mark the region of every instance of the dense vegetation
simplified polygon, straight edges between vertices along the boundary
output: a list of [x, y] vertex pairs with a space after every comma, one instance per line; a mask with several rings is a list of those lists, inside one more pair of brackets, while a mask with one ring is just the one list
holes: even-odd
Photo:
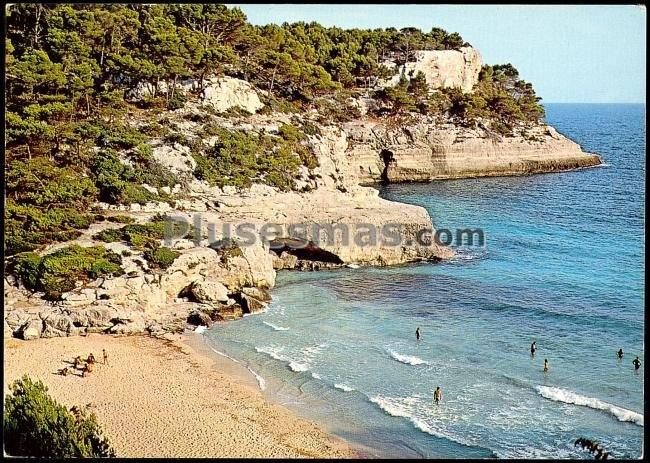
[[29, 252], [19, 254], [13, 263], [13, 270], [21, 279], [25, 286], [33, 290], [45, 292], [45, 297], [50, 300], [59, 300], [63, 292], [74, 290], [77, 281], [87, 282], [105, 276], [118, 276], [124, 273], [121, 264], [121, 256], [101, 246], [83, 247], [76, 245], [71, 245], [41, 257], [37, 253]]
[[35, 382], [25, 375], [21, 380], [15, 381], [10, 387], [12, 393], [6, 396], [4, 404], [3, 427], [5, 451], [8, 455], [15, 456], [49, 458], [100, 457], [114, 457], [115, 453], [102, 433], [93, 414], [87, 415], [81, 410], [74, 414], [51, 398], [47, 393], [47, 387], [40, 381]]
[[[8, 255], [34, 250], [47, 243], [72, 239], [95, 219], [88, 209], [94, 201], [127, 204], [170, 199], [161, 187], [171, 187], [181, 180], [153, 159], [151, 138], [190, 143], [161, 121], [135, 127], [130, 121], [168, 109], [181, 108], [190, 97], [174, 85], [187, 77], [198, 80], [197, 95], [208, 77], [225, 74], [246, 80], [262, 91], [267, 110], [295, 112], [318, 108], [320, 122], [330, 123], [359, 115], [348, 97], [368, 93], [378, 80], [396, 72], [380, 64], [388, 58], [398, 66], [413, 59], [416, 49], [457, 49], [468, 44], [457, 34], [434, 28], [427, 33], [416, 29], [344, 29], [308, 23], [257, 26], [249, 24], [241, 10], [220, 5], [68, 4], [16, 4], [7, 9], [6, 70], [6, 171], [5, 248]], [[507, 135], [517, 123], [537, 120], [543, 113], [531, 85], [520, 80], [516, 69], [509, 65], [484, 68], [475, 92], [468, 95], [452, 89], [430, 93], [423, 76], [405, 76], [397, 87], [371, 93], [381, 104], [376, 116], [413, 113], [448, 116], [470, 126], [484, 120], [496, 131]], [[216, 129], [217, 145], [205, 151], [195, 142], [196, 175], [213, 184], [243, 186], [258, 180], [285, 190], [294, 188], [294, 178], [301, 164], [312, 170], [318, 162], [305, 145], [305, 133], [315, 134], [315, 128], [299, 124], [283, 127], [277, 137]], [[129, 92], [144, 84], [153, 89], [152, 95], [138, 101], [130, 100]], [[159, 189], [157, 194], [143, 187], [144, 183]]]
[[140, 250], [160, 244], [160, 241], [166, 238], [186, 238], [190, 239], [195, 237], [195, 230], [193, 226], [179, 222], [175, 222], [166, 216], [162, 215], [155, 215], [150, 222], [143, 224], [129, 224], [119, 228], [109, 228], [95, 234], [93, 238], [97, 240], [109, 243], [114, 242], [123, 242], [131, 246], [136, 249]]

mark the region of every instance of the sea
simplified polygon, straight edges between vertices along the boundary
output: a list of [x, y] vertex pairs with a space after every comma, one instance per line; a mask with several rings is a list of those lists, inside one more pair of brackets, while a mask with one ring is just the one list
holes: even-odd
[[[204, 339], [217, 354], [229, 357], [249, 373], [269, 400], [282, 404], [349, 442], [364, 455], [374, 457], [594, 459], [592, 454], [573, 444], [580, 437], [600, 442], [613, 458], [639, 458], [642, 454], [644, 423], [644, 286], [645, 106], [628, 104], [548, 104], [546, 121], [582, 146], [583, 150], [601, 155], [603, 166], [566, 172], [516, 177], [483, 178], [386, 185], [379, 192], [386, 199], [424, 206], [439, 229], [483, 229], [484, 243], [455, 242], [457, 257], [442, 263], [310, 272], [279, 272], [268, 311], [216, 326], [203, 333]], [[433, 403], [434, 388], [440, 387], [443, 394], [440, 404]], [[643, 366], [635, 372], [632, 362], [637, 355]], [[529, 349], [534, 340], [538, 349], [533, 357]], [[625, 352], [621, 360], [615, 355], [620, 348]], [[419, 326], [422, 339], [414, 337]], [[543, 372], [545, 358], [550, 368]]]

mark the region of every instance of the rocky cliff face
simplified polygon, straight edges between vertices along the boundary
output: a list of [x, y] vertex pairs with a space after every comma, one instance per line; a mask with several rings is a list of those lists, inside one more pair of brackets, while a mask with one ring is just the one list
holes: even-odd
[[426, 181], [441, 179], [503, 175], [516, 175], [572, 169], [597, 165], [601, 163], [599, 156], [583, 152], [579, 145], [558, 133], [553, 127], [543, 124], [517, 132], [514, 136], [501, 136], [483, 128], [469, 129], [447, 123], [432, 123], [425, 118], [409, 124], [391, 127], [381, 122], [366, 120], [345, 124], [343, 128], [349, 139], [348, 162], [352, 173], [356, 175], [360, 183], [367, 184], [379, 182]]
[[479, 73], [483, 64], [480, 53], [472, 47], [464, 47], [459, 50], [425, 50], [417, 51], [415, 61], [399, 66], [389, 60], [381, 64], [397, 72], [389, 79], [380, 82], [379, 86], [395, 86], [398, 82], [403, 72], [406, 77], [415, 76], [419, 71], [423, 72], [427, 82], [432, 89], [445, 88], [459, 88], [464, 92], [470, 92], [478, 80]]

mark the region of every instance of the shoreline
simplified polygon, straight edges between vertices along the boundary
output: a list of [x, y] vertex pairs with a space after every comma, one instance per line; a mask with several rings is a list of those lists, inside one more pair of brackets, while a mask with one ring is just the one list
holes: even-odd
[[[248, 381], [210, 351], [210, 347], [190, 332], [163, 338], [144, 336], [108, 336], [101, 334], [22, 341], [12, 338], [4, 338], [4, 395], [8, 393], [8, 385], [25, 374], [43, 381], [52, 397], [69, 408], [74, 405], [85, 406], [96, 415], [101, 427], [119, 457], [282, 457], [355, 458], [361, 455], [342, 439], [325, 431], [318, 425], [263, 397], [255, 380]], [[100, 364], [86, 379], [75, 374], [64, 377], [55, 373], [77, 355], [87, 356], [91, 351], [99, 358], [103, 347], [108, 351], [109, 365]]]

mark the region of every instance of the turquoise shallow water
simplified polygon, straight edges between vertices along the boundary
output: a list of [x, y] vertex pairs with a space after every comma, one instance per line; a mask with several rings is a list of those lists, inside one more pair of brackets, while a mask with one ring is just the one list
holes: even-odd
[[[564, 173], [520, 177], [477, 179], [386, 186], [381, 193], [387, 198], [425, 206], [438, 228], [483, 228], [486, 238], [486, 247], [460, 248], [458, 258], [446, 263], [308, 273], [280, 273], [269, 311], [207, 330], [206, 338], [216, 350], [239, 361], [256, 375], [266, 394], [379, 456], [594, 458], [572, 446], [578, 436], [601, 441], [614, 457], [639, 457], [643, 435], [643, 368], [635, 375], [631, 363], [635, 355], [643, 356], [644, 202], [645, 162], [644, 105], [547, 105], [547, 121], [590, 151], [602, 155], [607, 166]], [[440, 385], [444, 394], [441, 405], [432, 404], [432, 391]], [[536, 339], [539, 351], [532, 359], [528, 347]], [[549, 359], [550, 372], [542, 373], [543, 359]], [[621, 347], [626, 353], [621, 362], [614, 353]], [[416, 343], [414, 333], [419, 325], [423, 335]]]

